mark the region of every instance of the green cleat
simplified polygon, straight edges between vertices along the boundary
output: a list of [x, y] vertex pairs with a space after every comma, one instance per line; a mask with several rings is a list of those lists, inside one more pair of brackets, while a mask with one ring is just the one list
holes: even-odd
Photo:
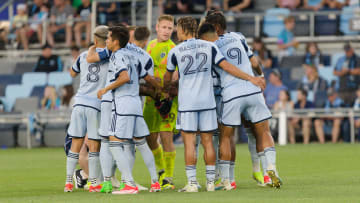
[[125, 183], [122, 181], [120, 181], [120, 186], [118, 190], [123, 190], [121, 189], [125, 188]]
[[100, 191], [102, 193], [112, 193], [112, 187], [113, 189], [111, 181], [106, 181], [102, 183], [102, 187]]
[[164, 190], [173, 189], [171, 190], [175, 189], [175, 186], [172, 180], [172, 178], [164, 178], [162, 182], [161, 189]]
[[262, 172], [254, 172], [253, 174], [253, 178], [257, 183], [259, 186], [264, 186], [264, 178]]

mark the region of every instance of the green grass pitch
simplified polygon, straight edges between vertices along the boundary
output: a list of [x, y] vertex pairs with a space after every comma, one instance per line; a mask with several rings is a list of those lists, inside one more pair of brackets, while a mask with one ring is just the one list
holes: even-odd
[[[360, 150], [358, 144], [328, 144], [324, 145], [313, 144], [309, 145], [290, 145], [283, 147], [277, 147], [278, 169], [284, 183], [283, 187], [279, 190], [271, 188], [259, 188], [251, 178], [251, 166], [249, 153], [246, 145], [237, 145], [236, 177], [238, 189], [231, 191], [221, 191], [209, 193], [204, 191], [205, 177], [204, 161], [200, 159], [198, 165], [198, 180], [203, 187], [199, 193], [189, 194], [179, 193], [175, 191], [168, 191], [157, 193], [141, 192], [137, 195], [116, 196], [111, 194], [89, 193], [82, 190], [76, 190], [72, 193], [63, 193], [65, 177], [65, 156], [63, 150], [59, 148], [45, 148], [28, 150], [24, 149], [12, 149], [0, 150], [0, 202], [123, 202], [154, 202], [158, 203], [165, 202], [169, 203], [176, 202], [270, 202], [360, 202], [360, 183], [359, 179], [360, 165]], [[174, 180], [177, 188], [183, 187], [186, 182], [186, 177], [184, 169], [183, 148], [178, 146], [177, 152], [175, 176]], [[138, 154], [134, 170], [134, 176], [137, 182], [145, 186], [149, 186], [150, 177], [140, 154]]]

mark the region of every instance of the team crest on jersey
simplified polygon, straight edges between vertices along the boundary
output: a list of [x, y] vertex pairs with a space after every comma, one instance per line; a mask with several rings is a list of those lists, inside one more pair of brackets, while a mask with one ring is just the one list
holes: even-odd
[[160, 56], [162, 58], [164, 58], [166, 54], [165, 52], [162, 52]]

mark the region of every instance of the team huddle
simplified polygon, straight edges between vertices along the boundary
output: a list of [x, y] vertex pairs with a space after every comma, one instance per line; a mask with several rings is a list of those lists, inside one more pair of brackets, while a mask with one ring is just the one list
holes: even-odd
[[[128, 28], [124, 26], [97, 26], [94, 32], [94, 45], [80, 55], [70, 71], [73, 78], [80, 74], [80, 86], [75, 98], [75, 102], [67, 135], [71, 138], [71, 147], [67, 154], [65, 193], [73, 191], [73, 176], [86, 135], [88, 151], [88, 177], [89, 191], [117, 194], [137, 194], [141, 186], [136, 183], [132, 174], [135, 158], [135, 149], [141, 154], [150, 174], [151, 180], [150, 193], [168, 189], [175, 189], [173, 178], [176, 153], [173, 141], [173, 132], [179, 129], [184, 143], [186, 172], [188, 183], [178, 192], [198, 192], [200, 185], [196, 178], [196, 166], [199, 142], [203, 145], [206, 168], [206, 191], [225, 190], [232, 190], [236, 188], [234, 171], [236, 155], [234, 139], [234, 128], [243, 124], [247, 132], [253, 168], [253, 178], [259, 185], [280, 188], [282, 184], [276, 168], [276, 154], [272, 137], [270, 133], [268, 120], [272, 117], [261, 91], [266, 87], [260, 64], [248, 46], [245, 37], [239, 33], [230, 32], [226, 33], [226, 20], [221, 12], [209, 12], [200, 26], [193, 17], [182, 17], [177, 20], [177, 36], [180, 43], [176, 46], [170, 38], [174, 28], [174, 17], [167, 15], [160, 16], [156, 24], [157, 38], [148, 44], [150, 31], [145, 27]], [[121, 173], [121, 180], [119, 184], [114, 183], [116, 167]], [[146, 96], [144, 108], [140, 96]]]

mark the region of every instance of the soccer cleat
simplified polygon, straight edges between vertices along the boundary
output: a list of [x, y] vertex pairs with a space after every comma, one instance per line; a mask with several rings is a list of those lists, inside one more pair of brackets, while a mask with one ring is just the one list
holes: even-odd
[[137, 187], [139, 191], [148, 191], [149, 189], [137, 183], [136, 182], [136, 187]]
[[221, 182], [215, 186], [215, 190], [232, 190], [234, 189], [230, 183], [230, 182], [229, 180], [225, 180]]
[[191, 183], [189, 182], [185, 187], [177, 191], [180, 192], [198, 192], [198, 188], [196, 183], [194, 182], [195, 183]]
[[83, 179], [82, 175], [81, 174], [82, 169], [79, 169], [75, 171], [73, 175], [73, 179], [75, 182], [75, 187], [76, 189], [83, 188], [84, 188], [84, 187], [86, 184], [87, 183], [87, 179]]
[[90, 186], [91, 186], [91, 182], [87, 181], [87, 183], [84, 187], [84, 190], [89, 190]]
[[158, 180], [160, 181], [158, 181], [161, 186], [163, 184], [163, 180], [165, 177], [165, 173], [164, 169], [163, 169], [159, 171], [158, 174]]
[[207, 184], [206, 189], [208, 192], [212, 192], [215, 191], [215, 182], [213, 181], [208, 181]]
[[274, 187], [278, 189], [280, 189], [281, 185], [282, 185], [282, 181], [281, 181], [280, 177], [277, 176], [275, 172], [276, 171], [270, 170], [267, 171], [267, 172], [270, 178], [272, 183], [272, 187]]
[[102, 187], [100, 191], [102, 193], [111, 193], [112, 191], [113, 186], [111, 181], [106, 181], [102, 183]]
[[267, 186], [273, 187], [272, 186], [272, 185], [270, 177], [267, 175], [265, 175], [264, 178], [264, 185]]
[[73, 186], [75, 186], [71, 183], [68, 183], [65, 185], [64, 192], [72, 192], [73, 190]]
[[120, 182], [114, 175], [112, 178], [111, 176], [111, 179], [112, 187], [116, 188], [120, 188], [121, 183]]
[[114, 195], [121, 194], [138, 194], [139, 191], [137, 187], [135, 187], [125, 184], [124, 188], [121, 189], [117, 191], [112, 192], [112, 194], [116, 194]]
[[161, 188], [159, 182], [154, 182], [156, 183], [151, 184], [151, 187], [149, 192], [160, 192], [161, 190]]
[[89, 190], [89, 192], [100, 192], [102, 188], [102, 187], [100, 184], [95, 186], [90, 185]]
[[236, 190], [237, 186], [235, 181], [234, 181], [230, 183], [232, 184], [231, 185], [234, 190], [235, 188]]
[[262, 174], [262, 172], [254, 172], [253, 174], [253, 178], [257, 183], [259, 186], [264, 186], [264, 178]]
[[201, 189], [201, 184], [200, 186], [199, 182], [196, 182], [197, 188], [200, 189]]
[[171, 178], [164, 178], [162, 182], [163, 182], [161, 186], [161, 188], [162, 190], [175, 189], [175, 187], [174, 183], [173, 183]]

